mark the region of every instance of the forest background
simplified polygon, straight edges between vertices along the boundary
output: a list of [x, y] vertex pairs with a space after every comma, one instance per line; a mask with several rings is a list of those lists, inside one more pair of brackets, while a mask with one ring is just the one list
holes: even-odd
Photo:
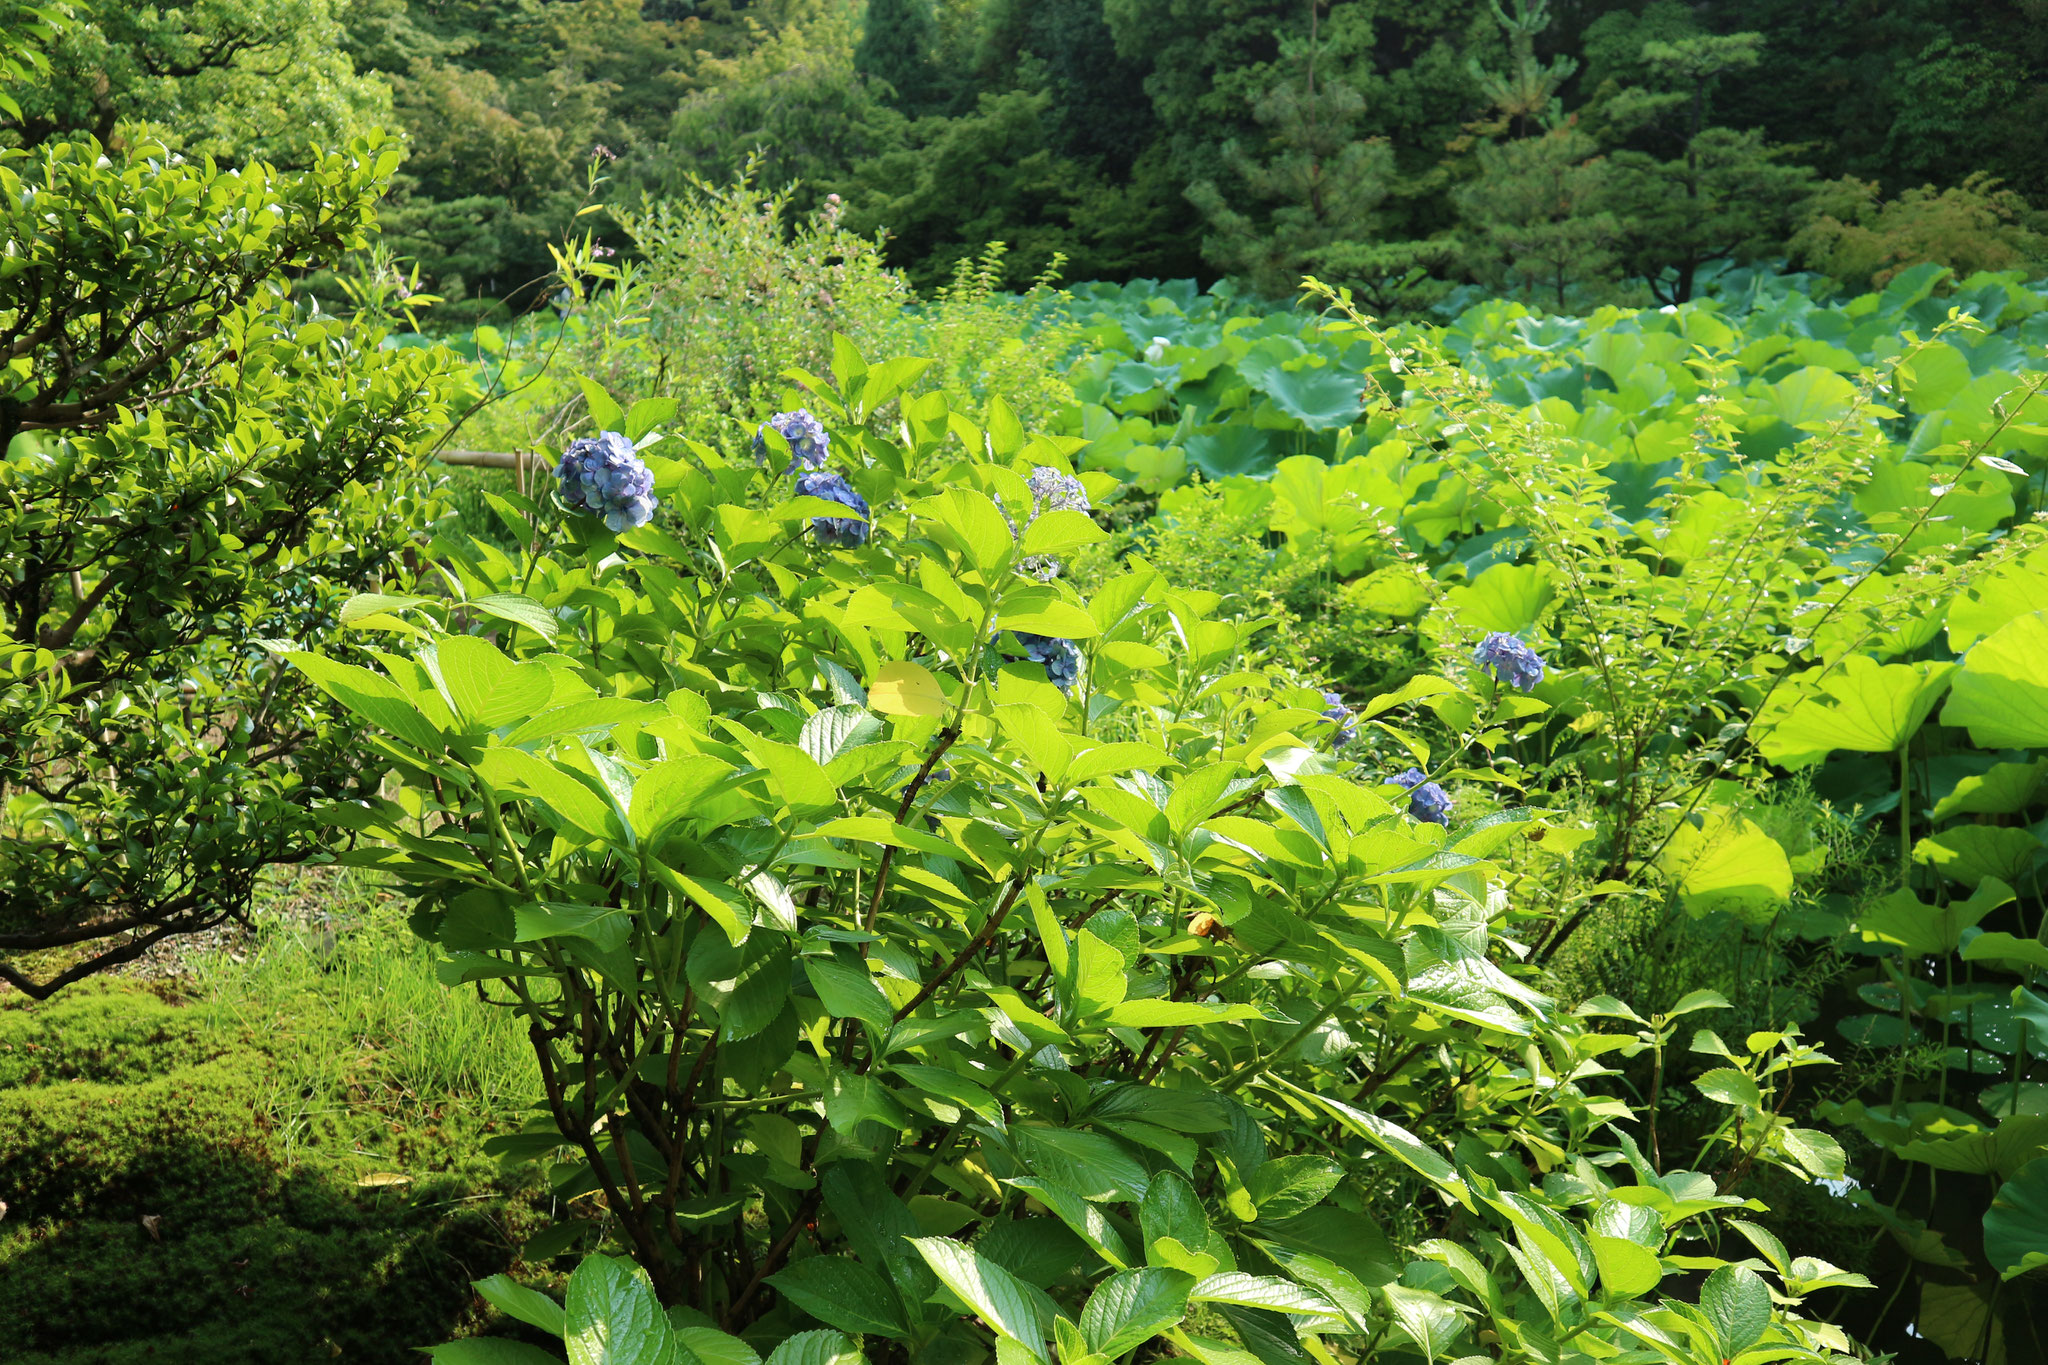
[[853, 232], [885, 235], [887, 260], [927, 288], [997, 240], [1019, 285], [1058, 259], [1067, 280], [1230, 276], [1249, 292], [1285, 299], [1304, 273], [1349, 286], [1382, 312], [1416, 312], [1463, 284], [1573, 312], [1603, 302], [1682, 302], [1716, 261], [1785, 260], [1861, 289], [1923, 259], [1970, 271], [2030, 264], [2047, 256], [2034, 204], [2048, 204], [2048, 11], [2042, 0], [1865, 0], [1820, 6], [1773, 0], [1559, 0], [828, 0], [199, 0], [145, 10], [114, 7], [64, 38], [50, 79], [0, 137], [28, 145], [87, 130], [107, 140], [171, 128], [189, 152], [291, 163], [375, 124], [402, 129], [408, 153], [382, 221], [389, 250], [420, 265], [419, 286], [445, 298], [441, 326], [482, 318], [505, 299], [532, 306], [555, 240], [585, 202], [590, 160], [608, 161], [613, 203], [752, 173], [763, 189], [794, 185], [798, 214], [833, 203]]

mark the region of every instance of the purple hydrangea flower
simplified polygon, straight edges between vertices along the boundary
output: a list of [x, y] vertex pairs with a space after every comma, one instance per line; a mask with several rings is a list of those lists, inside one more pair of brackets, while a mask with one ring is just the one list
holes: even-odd
[[768, 458], [768, 445], [765, 439], [766, 430], [772, 428], [782, 436], [790, 448], [792, 456], [789, 466], [782, 472], [786, 475], [796, 474], [800, 469], [823, 469], [829, 453], [830, 438], [820, 421], [806, 409], [775, 414], [759, 428], [753, 442], [753, 452], [757, 462], [766, 463]]
[[[1078, 683], [1082, 656], [1071, 640], [1013, 630], [1013, 635], [1024, 648], [1028, 658], [1044, 667], [1047, 679], [1066, 693]], [[1005, 655], [1006, 660], [1015, 661], [1012, 657]]]
[[1341, 747], [1355, 740], [1357, 731], [1355, 719], [1352, 711], [1344, 704], [1340, 694], [1332, 691], [1325, 691], [1320, 694], [1327, 707], [1321, 712], [1322, 718], [1337, 726], [1334, 744]]
[[1503, 632], [1492, 632], [1474, 649], [1473, 660], [1483, 669], [1492, 673], [1497, 680], [1507, 683], [1526, 693], [1544, 678], [1546, 668], [1544, 661], [1515, 635]]
[[567, 506], [602, 517], [610, 531], [620, 532], [647, 524], [655, 507], [652, 473], [638, 457], [631, 442], [617, 432], [602, 432], [598, 436], [581, 438], [569, 444], [553, 474], [560, 480], [560, 497]]
[[1427, 776], [1420, 768], [1410, 767], [1389, 780], [1409, 791], [1410, 796], [1409, 813], [1416, 820], [1448, 826], [1450, 811], [1454, 803], [1439, 784], [1427, 780]]
[[[1054, 510], [1091, 511], [1091, 506], [1085, 488], [1077, 478], [1050, 466], [1036, 466], [1024, 481], [1032, 496], [1032, 507], [1021, 527], [997, 494], [994, 500], [1015, 538], [1021, 539], [1026, 528], [1042, 514]], [[1048, 583], [1059, 576], [1062, 567], [1056, 557], [1040, 555], [1027, 557], [1018, 566], [1019, 572]]]
[[853, 548], [866, 543], [870, 533], [869, 505], [837, 472], [823, 470], [806, 470], [797, 476], [794, 492], [800, 496], [812, 496], [838, 503], [852, 510], [856, 515], [847, 517], [822, 516], [813, 518], [810, 524], [813, 534], [820, 543], [843, 548]]

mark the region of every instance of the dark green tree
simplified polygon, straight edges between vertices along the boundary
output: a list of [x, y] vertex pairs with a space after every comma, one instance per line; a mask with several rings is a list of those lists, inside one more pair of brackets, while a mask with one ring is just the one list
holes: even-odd
[[1553, 123], [1558, 113], [1558, 90], [1577, 71], [1578, 63], [1573, 57], [1560, 55], [1544, 63], [1535, 52], [1535, 38], [1549, 26], [1548, 0], [1515, 0], [1512, 14], [1492, 0], [1492, 11], [1509, 42], [1509, 60], [1501, 71], [1488, 70], [1476, 56], [1468, 59], [1468, 70], [1496, 111], [1500, 128], [1521, 139]]
[[1725, 77], [1755, 67], [1764, 43], [1760, 33], [1704, 34], [1645, 42], [1638, 57], [1641, 82], [1612, 93], [1595, 110], [1595, 125], [1629, 144], [1611, 155], [1612, 210], [1624, 229], [1620, 255], [1628, 273], [1642, 277], [1661, 301], [1682, 303], [1692, 297], [1700, 267], [1719, 258], [1752, 259], [1781, 252], [1803, 204], [1819, 183], [1813, 170], [1792, 160], [1791, 149], [1769, 143], [1760, 130], [1737, 130], [1712, 123], [1714, 92]]
[[910, 114], [936, 112], [944, 102], [946, 93], [937, 59], [938, 29], [931, 0], [869, 0], [863, 32], [853, 60], [858, 73], [885, 86], [891, 105]]
[[390, 96], [382, 82], [359, 75], [339, 46], [343, 35], [333, 0], [171, 0], [157, 4], [80, 4], [58, 34], [43, 43], [42, 65], [15, 84], [15, 112], [0, 115], [0, 144], [31, 148], [60, 139], [90, 138], [115, 151], [130, 143], [160, 142], [192, 155], [233, 163], [252, 156], [289, 164], [315, 140], [336, 146], [390, 119]]
[[1458, 201], [1466, 223], [1467, 263], [1479, 280], [1563, 313], [1596, 301], [1617, 283], [1623, 227], [1609, 207], [1612, 196], [1611, 168], [1588, 136], [1568, 124], [1537, 136], [1483, 144], [1477, 150], [1478, 174], [1459, 189]]
[[1389, 281], [1410, 281], [1441, 249], [1398, 239], [1379, 212], [1396, 187], [1396, 157], [1387, 140], [1363, 133], [1366, 101], [1355, 87], [1320, 70], [1322, 0], [1310, 0], [1307, 40], [1283, 49], [1295, 69], [1268, 89], [1253, 110], [1264, 139], [1226, 142], [1220, 155], [1234, 185], [1228, 192], [1214, 178], [1195, 181], [1186, 196], [1209, 224], [1203, 247], [1205, 259], [1271, 298], [1288, 298], [1310, 274], [1334, 284], [1371, 287], [1377, 298]]

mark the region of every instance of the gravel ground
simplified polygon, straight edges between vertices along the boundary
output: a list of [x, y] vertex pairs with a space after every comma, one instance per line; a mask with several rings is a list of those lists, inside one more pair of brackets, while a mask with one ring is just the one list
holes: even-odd
[[379, 893], [346, 881], [347, 874], [340, 869], [321, 867], [277, 867], [267, 874], [247, 924], [232, 919], [202, 933], [172, 936], [156, 944], [141, 957], [119, 969], [117, 974], [145, 980], [171, 980], [190, 976], [201, 962], [224, 956], [234, 964], [243, 962], [261, 933], [282, 927], [322, 938], [330, 949], [336, 936], [359, 918], [367, 897]]

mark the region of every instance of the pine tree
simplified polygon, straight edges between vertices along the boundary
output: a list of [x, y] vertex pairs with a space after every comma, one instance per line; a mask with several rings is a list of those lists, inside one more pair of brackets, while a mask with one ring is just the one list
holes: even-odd
[[1557, 90], [1578, 70], [1578, 61], [1562, 54], [1546, 64], [1537, 60], [1534, 47], [1536, 35], [1549, 26], [1548, 0], [1514, 0], [1515, 10], [1511, 16], [1497, 0], [1489, 0], [1494, 16], [1508, 37], [1511, 63], [1503, 73], [1488, 72], [1475, 57], [1468, 60], [1468, 69], [1500, 117], [1493, 130], [1511, 129], [1516, 137], [1528, 137], [1537, 129], [1554, 125], [1557, 113]]
[[1538, 136], [1480, 145], [1478, 153], [1479, 174], [1456, 195], [1468, 232], [1468, 261], [1477, 276], [1496, 287], [1519, 293], [1563, 313], [1593, 300], [1617, 283], [1622, 226], [1610, 209], [1612, 172], [1591, 138], [1568, 123]]
[[1268, 132], [1265, 151], [1256, 153], [1235, 141], [1225, 144], [1222, 159], [1245, 190], [1242, 207], [1232, 202], [1213, 179], [1192, 184], [1186, 195], [1210, 224], [1203, 251], [1210, 263], [1245, 280], [1257, 292], [1279, 299], [1293, 294], [1306, 274], [1334, 283], [1372, 286], [1414, 275], [1418, 265], [1440, 258], [1443, 250], [1378, 240], [1379, 208], [1394, 188], [1395, 161], [1386, 139], [1361, 136], [1365, 101], [1351, 84], [1320, 77], [1319, 19], [1326, 0], [1311, 0], [1308, 44], [1293, 53], [1302, 60], [1301, 75], [1273, 86], [1254, 106], [1255, 121]]
[[1818, 186], [1815, 173], [1789, 159], [1789, 149], [1768, 143], [1760, 130], [1739, 131], [1711, 124], [1712, 95], [1722, 77], [1755, 67], [1764, 41], [1758, 32], [1721, 35], [1698, 34], [1671, 41], [1649, 41], [1642, 46], [1639, 63], [1648, 83], [1619, 91], [1600, 110], [1610, 130], [1656, 150], [1626, 149], [1612, 154], [1613, 210], [1629, 227], [1621, 249], [1624, 264], [1667, 303], [1691, 299], [1700, 267], [1720, 258], [1750, 259], [1778, 251], [1791, 231], [1800, 206]]
[[914, 115], [935, 111], [944, 101], [945, 90], [936, 58], [938, 33], [932, 0], [869, 0], [864, 31], [855, 53], [854, 64], [858, 73], [886, 86], [893, 93], [892, 106]]

